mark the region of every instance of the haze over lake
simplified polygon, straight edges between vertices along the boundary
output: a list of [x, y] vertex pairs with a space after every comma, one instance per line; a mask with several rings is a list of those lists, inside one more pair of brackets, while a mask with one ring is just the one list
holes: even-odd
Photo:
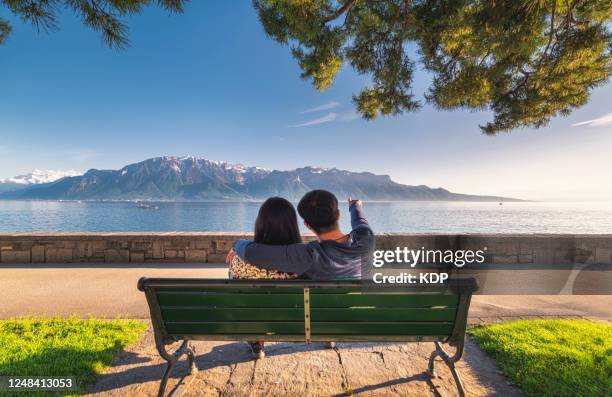
[[[157, 209], [142, 209], [132, 202], [69, 202], [47, 201], [0, 201], [0, 232], [120, 232], [211, 231], [251, 231], [260, 205], [255, 202], [156, 202]], [[366, 216], [376, 232], [462, 233], [612, 233], [612, 203], [570, 203], [526, 202], [504, 203], [500, 206], [498, 202], [365, 202]], [[342, 206], [342, 229], [348, 232], [349, 224], [346, 208]]]

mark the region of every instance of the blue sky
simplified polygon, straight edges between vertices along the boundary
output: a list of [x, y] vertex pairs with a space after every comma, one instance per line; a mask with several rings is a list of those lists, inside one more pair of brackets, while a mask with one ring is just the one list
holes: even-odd
[[[87, 29], [71, 13], [62, 14], [60, 31], [40, 35], [30, 26], [13, 19], [13, 33], [0, 52], [0, 179], [36, 169], [81, 170], [92, 168], [119, 168], [123, 165], [159, 155], [191, 155], [280, 169], [311, 165], [387, 174], [400, 183], [441, 186], [457, 192], [506, 195], [541, 200], [609, 200], [612, 190], [609, 175], [612, 170], [612, 120], [573, 126], [580, 122], [601, 118], [612, 113], [612, 84], [594, 90], [590, 103], [566, 118], [555, 119], [548, 127], [538, 130], [520, 130], [494, 137], [483, 136], [477, 126], [492, 117], [486, 112], [440, 112], [427, 105], [420, 112], [368, 122], [355, 117], [350, 97], [368, 81], [345, 66], [332, 88], [320, 94], [299, 77], [300, 70], [287, 49], [266, 37], [249, 2], [191, 2], [182, 15], [171, 15], [155, 7], [129, 19], [131, 47], [124, 51], [111, 50], [102, 45], [98, 34]], [[429, 76], [419, 71], [413, 88], [420, 97], [429, 84]]]

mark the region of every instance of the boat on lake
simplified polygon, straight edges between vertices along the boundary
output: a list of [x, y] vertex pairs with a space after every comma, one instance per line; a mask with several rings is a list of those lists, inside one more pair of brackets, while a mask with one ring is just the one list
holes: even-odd
[[157, 209], [160, 208], [156, 205], [149, 204], [143, 203], [138, 203], [137, 206], [140, 209]]

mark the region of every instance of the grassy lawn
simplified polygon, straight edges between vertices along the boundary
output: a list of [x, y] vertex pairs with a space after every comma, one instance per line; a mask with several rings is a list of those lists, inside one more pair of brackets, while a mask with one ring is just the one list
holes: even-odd
[[[71, 318], [67, 319], [47, 319], [25, 318], [21, 319], [0, 320], [0, 376], [73, 376], [77, 378], [78, 394], [83, 392], [87, 384], [91, 383], [102, 370], [110, 365], [115, 354], [127, 345], [136, 342], [146, 327], [143, 323], [131, 320], [104, 320]], [[54, 394], [47, 392], [39, 394], [47, 396]], [[0, 391], [0, 395], [5, 396], [7, 392]], [[31, 391], [26, 395], [35, 395]]]
[[493, 357], [507, 377], [519, 387], [528, 396], [612, 396], [612, 325], [584, 320], [523, 320], [512, 322], [473, 328], [470, 332], [479, 346]]

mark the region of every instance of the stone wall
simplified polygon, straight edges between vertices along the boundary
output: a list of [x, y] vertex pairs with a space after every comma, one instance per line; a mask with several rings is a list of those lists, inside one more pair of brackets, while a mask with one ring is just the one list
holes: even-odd
[[[222, 263], [234, 240], [242, 238], [250, 238], [252, 234], [228, 233], [172, 233], [34, 233], [0, 234], [0, 263], [50, 263], [91, 262], [204, 262]], [[486, 263], [537, 263], [541, 264], [566, 263], [612, 263], [612, 234], [602, 235], [571, 235], [463, 234], [459, 235], [443, 234], [384, 234], [377, 234], [377, 249], [393, 249], [397, 247], [462, 250], [486, 250]]]

